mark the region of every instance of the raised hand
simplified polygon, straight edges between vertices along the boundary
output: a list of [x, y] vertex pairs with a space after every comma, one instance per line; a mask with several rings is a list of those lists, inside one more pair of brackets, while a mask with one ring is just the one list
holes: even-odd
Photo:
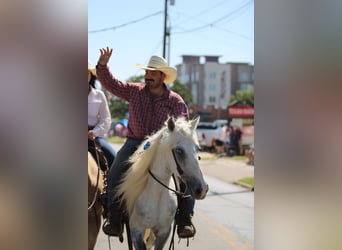
[[99, 64], [104, 66], [107, 65], [108, 62], [112, 54], [113, 49], [109, 49], [109, 47], [105, 47], [107, 48], [101, 48], [100, 51], [101, 54], [99, 58], [98, 63]]

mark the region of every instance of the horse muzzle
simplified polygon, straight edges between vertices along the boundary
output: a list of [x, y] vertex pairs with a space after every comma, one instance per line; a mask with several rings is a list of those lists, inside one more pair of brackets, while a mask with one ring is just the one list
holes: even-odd
[[205, 198], [207, 193], [209, 189], [208, 184], [205, 185], [200, 187], [199, 187], [194, 190], [195, 191], [193, 195], [193, 198], [199, 200], [203, 199]]

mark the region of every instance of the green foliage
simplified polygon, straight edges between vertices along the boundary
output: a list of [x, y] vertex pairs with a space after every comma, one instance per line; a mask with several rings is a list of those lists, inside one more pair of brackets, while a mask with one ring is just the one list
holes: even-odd
[[111, 136], [113, 137], [108, 137], [107, 140], [111, 143], [124, 143], [126, 139], [127, 138], [124, 138], [116, 136]]
[[143, 82], [144, 78], [144, 75], [140, 75], [138, 76], [132, 76], [127, 79], [127, 82]]
[[192, 103], [193, 99], [192, 94], [189, 88], [183, 84], [182, 84], [178, 79], [174, 81], [173, 85], [170, 89], [177, 93], [183, 98], [185, 102], [188, 106]]
[[114, 96], [113, 96], [111, 100], [108, 101], [109, 106], [111, 115], [112, 118], [117, 119], [121, 119], [125, 117], [125, 115], [128, 111], [128, 102]]
[[237, 90], [235, 95], [231, 95], [230, 99], [230, 103], [234, 101], [239, 101], [249, 103], [254, 105], [254, 90], [244, 90], [246, 91]]

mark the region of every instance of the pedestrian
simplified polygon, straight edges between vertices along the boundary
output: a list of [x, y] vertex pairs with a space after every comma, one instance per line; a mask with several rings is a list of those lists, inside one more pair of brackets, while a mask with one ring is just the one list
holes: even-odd
[[226, 149], [226, 134], [227, 126], [225, 124], [221, 124], [218, 134], [218, 138], [215, 138], [215, 146], [216, 152], [218, 156], [219, 157], [223, 156]]
[[[108, 175], [107, 204], [108, 217], [103, 226], [104, 233], [111, 236], [118, 236], [122, 234], [123, 228], [120, 205], [119, 199], [115, 195], [115, 190], [124, 174], [130, 166], [127, 161], [147, 136], [161, 129], [168, 117], [176, 117], [183, 116], [189, 120], [188, 109], [184, 101], [181, 96], [167, 88], [166, 84], [171, 83], [177, 78], [177, 71], [174, 67], [169, 67], [165, 59], [159, 56], [152, 56], [147, 66], [138, 64], [137, 67], [145, 70], [144, 79], [146, 83], [134, 83], [121, 81], [114, 77], [109, 70], [107, 64], [112, 54], [112, 49], [107, 48], [100, 49], [100, 56], [97, 65], [97, 72], [98, 78], [104, 88], [116, 96], [130, 103], [129, 104], [128, 132], [125, 143], [118, 153], [116, 159], [111, 167]], [[193, 214], [194, 200], [190, 196], [178, 200], [178, 207], [175, 218], [177, 226], [177, 233], [180, 238], [186, 238], [193, 237], [195, 233], [195, 229], [191, 221]], [[181, 191], [185, 192], [185, 186], [181, 185]]]
[[232, 156], [235, 154], [238, 155], [240, 154], [240, 149], [241, 139], [242, 133], [239, 127], [237, 126], [233, 126], [229, 133], [229, 137], [228, 152], [229, 155]]
[[98, 154], [95, 148], [95, 140], [99, 145], [104, 154], [109, 166], [113, 163], [116, 153], [115, 151], [107, 141], [105, 137], [106, 133], [110, 130], [111, 122], [111, 116], [109, 110], [108, 104], [104, 94], [101, 90], [95, 88], [96, 76], [96, 70], [92, 68], [90, 63], [88, 61], [88, 150], [92, 155], [96, 161], [100, 161], [100, 166], [102, 170], [107, 169], [102, 160], [98, 159]]
[[247, 164], [250, 165], [254, 165], [254, 154], [255, 156], [254, 144], [250, 144], [252, 145], [249, 145], [249, 147], [246, 154], [247, 154], [248, 160]]

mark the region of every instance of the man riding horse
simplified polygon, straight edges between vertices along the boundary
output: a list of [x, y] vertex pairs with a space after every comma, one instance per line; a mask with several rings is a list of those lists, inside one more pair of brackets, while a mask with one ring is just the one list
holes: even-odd
[[[96, 67], [98, 79], [106, 90], [129, 103], [128, 133], [126, 142], [117, 154], [108, 174], [108, 185], [107, 190], [108, 194], [107, 205], [108, 217], [103, 226], [104, 233], [111, 236], [121, 236], [123, 229], [119, 200], [116, 196], [116, 189], [123, 175], [131, 165], [127, 161], [132, 154], [136, 151], [138, 147], [147, 136], [159, 130], [164, 124], [168, 117], [176, 117], [183, 116], [188, 120], [188, 109], [184, 101], [180, 95], [170, 90], [166, 86], [167, 83], [171, 83], [177, 78], [177, 72], [175, 68], [169, 66], [164, 58], [157, 56], [152, 56], [147, 66], [139, 65], [135, 66], [145, 70], [145, 84], [137, 83], [122, 82], [114, 77], [109, 70], [107, 64], [112, 54], [112, 49], [106, 48], [100, 49], [100, 56]], [[177, 233], [180, 238], [188, 238], [195, 236], [195, 229], [191, 221], [193, 214], [194, 201], [192, 197], [188, 196], [185, 198], [178, 200], [178, 207], [176, 215]], [[185, 191], [184, 185], [181, 185], [181, 192]]]

